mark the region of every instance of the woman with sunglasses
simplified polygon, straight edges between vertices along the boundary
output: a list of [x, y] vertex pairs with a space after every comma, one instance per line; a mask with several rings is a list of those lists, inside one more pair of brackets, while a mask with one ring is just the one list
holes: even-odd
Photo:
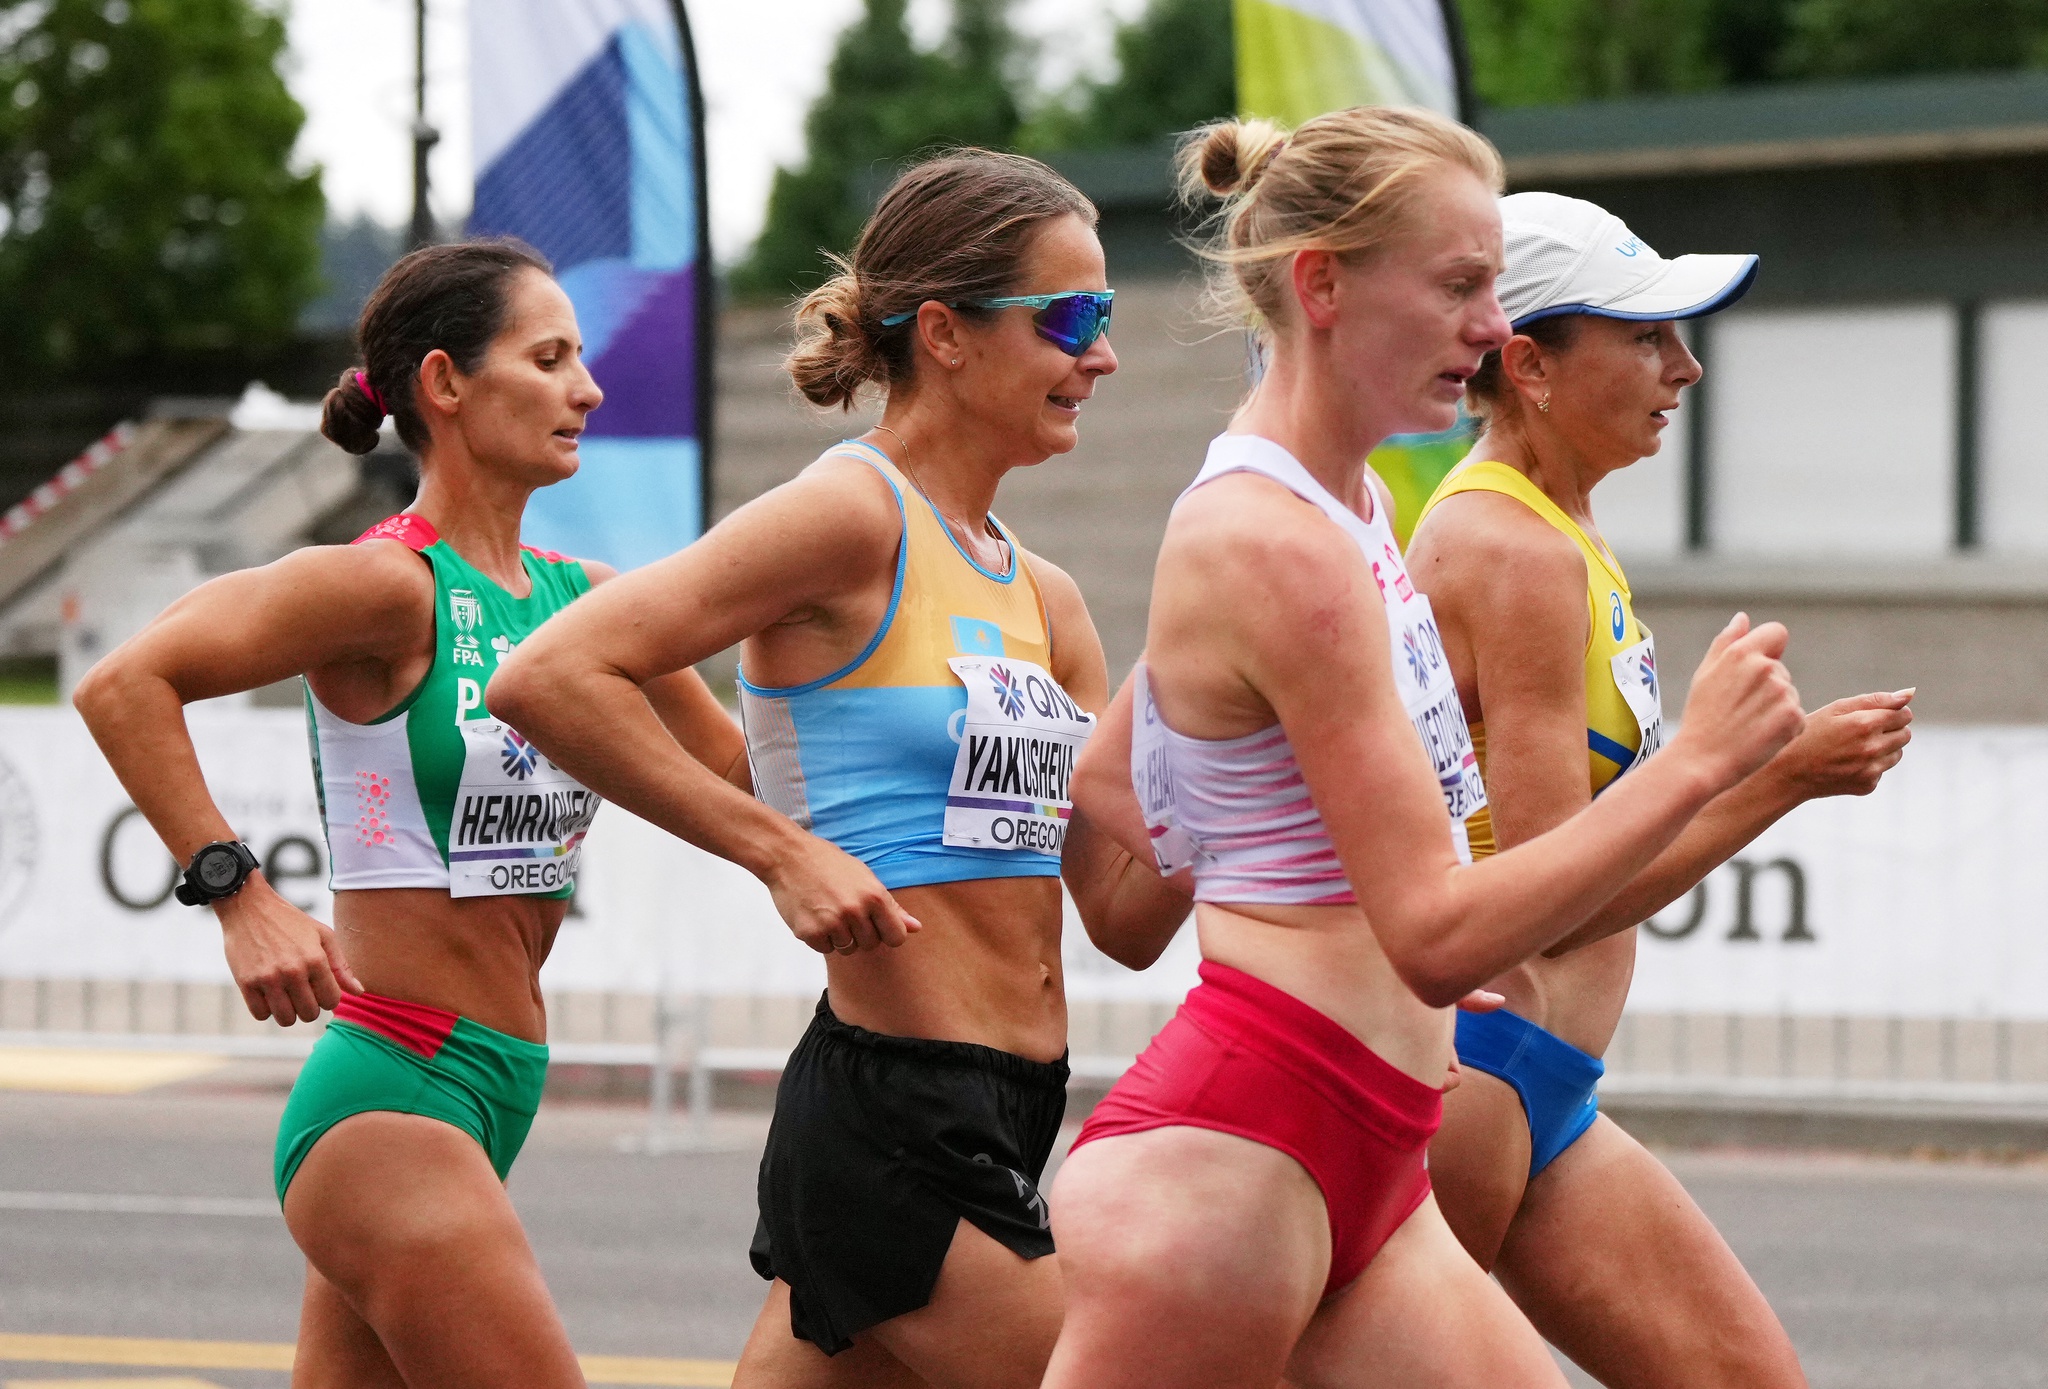
[[[1537, 1334], [1458, 1246], [1431, 1198], [1425, 1155], [1452, 1060], [1452, 1007], [1475, 986], [1568, 933], [1668, 844], [1707, 800], [1766, 760], [1798, 727], [1796, 696], [1779, 661], [1784, 629], [1731, 622], [1698, 672], [1684, 730], [1659, 760], [1559, 831], [1476, 865], [1464, 849], [1462, 819], [1486, 799], [1429, 604], [1408, 578], [1367, 453], [1390, 433], [1445, 429], [1483, 356], [1510, 336], [1492, 289], [1501, 259], [1498, 156], [1478, 135], [1428, 112], [1364, 107], [1315, 118], [1289, 136], [1267, 122], [1219, 122], [1184, 146], [1184, 188], [1224, 195], [1217, 287], [1258, 330], [1266, 370], [1172, 513], [1155, 576], [1146, 656], [1113, 706], [1080, 774], [1079, 807], [1134, 855], [1157, 852], [1163, 869], [1192, 863], [1202, 982], [1085, 1124], [1053, 1193], [1069, 1305], [1046, 1389], [1270, 1389], [1283, 1374], [1297, 1387], [1563, 1385]], [[1106, 900], [1083, 878], [1075, 893], [1092, 935], [1112, 955], [1140, 965], [1177, 923], [1124, 897]]]
[[[1466, 391], [1486, 431], [1425, 507], [1406, 559], [1434, 608], [1488, 785], [1488, 804], [1467, 822], [1475, 856], [1524, 842], [1568, 820], [1644, 766], [1663, 738], [1653, 639], [1633, 611], [1629, 582], [1594, 522], [1591, 493], [1603, 478], [1657, 454], [1670, 412], [1702, 373], [1676, 326], [1734, 303], [1755, 278], [1755, 256], [1659, 256], [1608, 211], [1581, 200], [1532, 191], [1501, 200], [1507, 258], [1499, 293], [1516, 335], [1485, 359]], [[1790, 810], [1811, 797], [1869, 793], [1908, 743], [1911, 690], [1839, 700], [1807, 717], [1803, 732], [1764, 767], [1707, 806], [1672, 847], [1573, 934], [1492, 981], [1506, 1008], [1458, 1016], [1456, 1043], [1465, 1081], [1446, 1100], [1443, 1127], [1431, 1146], [1431, 1170], [1449, 1226], [1551, 1342], [1613, 1389], [1794, 1389], [1805, 1384], [1794, 1349], [1770, 1307], [1704, 1214], [1659, 1160], [1598, 1111], [1595, 1088], [1633, 976], [1637, 924], [1667, 905]]]
[[[1023, 550], [990, 510], [1004, 475], [1074, 448], [1079, 408], [1117, 363], [1104, 334], [1111, 302], [1091, 204], [1050, 168], [1020, 157], [962, 150], [909, 169], [882, 198], [841, 273], [804, 300], [789, 371], [812, 403], [849, 408], [863, 387], [884, 392], [881, 422], [726, 519], [686, 551], [624, 578], [526, 643], [493, 684], [492, 703], [599, 793], [759, 876], [797, 937], [825, 954], [829, 989], [783, 1073], [761, 1172], [754, 1265], [773, 1285], [734, 1379], [737, 1386], [1037, 1386], [1058, 1329], [1062, 1291], [1039, 1180], [1062, 1121], [1067, 1075], [1059, 871], [1074, 760], [1108, 694], [1103, 654], [1078, 590], [1066, 574]], [[694, 765], [649, 715], [639, 686], [742, 643], [741, 702], [756, 802]]]

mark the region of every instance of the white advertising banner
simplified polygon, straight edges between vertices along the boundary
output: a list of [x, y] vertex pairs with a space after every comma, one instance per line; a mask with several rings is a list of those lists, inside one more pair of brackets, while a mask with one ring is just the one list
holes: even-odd
[[[1799, 809], [1645, 929], [1631, 1005], [1639, 1011], [1816, 1015], [2048, 1018], [2048, 858], [2022, 849], [2048, 840], [2048, 729], [1920, 729], [1905, 761], [1871, 798], [1821, 801]], [[66, 708], [0, 708], [0, 977], [226, 980], [212, 913], [175, 903], [170, 860], [126, 797], [76, 716]], [[807, 996], [823, 987], [823, 963], [789, 936], [757, 881], [609, 805], [588, 839], [579, 896], [542, 978], [549, 989]], [[332, 908], [302, 716], [287, 710], [195, 708], [189, 716], [215, 796], [284, 895], [324, 919]], [[1176, 1001], [1194, 981], [1194, 932], [1184, 931], [1157, 967], [1134, 974], [1094, 951], [1070, 919], [1065, 955], [1074, 998]]]
[[[180, 905], [172, 897], [173, 865], [149, 826], [140, 818], [76, 715], [67, 708], [0, 707], [0, 977], [227, 981], [213, 913]], [[547, 989], [815, 997], [825, 984], [822, 959], [790, 937], [761, 885], [744, 871], [682, 843], [615, 806], [605, 806], [586, 843], [578, 894], [542, 977]], [[325, 921], [332, 903], [303, 715], [289, 710], [201, 707], [188, 712], [195, 744], [216, 799], [282, 894]], [[1075, 998], [1179, 998], [1195, 981], [1193, 932], [1184, 933], [1155, 969], [1136, 975], [1091, 949], [1076, 921], [1066, 935], [1069, 990]]]

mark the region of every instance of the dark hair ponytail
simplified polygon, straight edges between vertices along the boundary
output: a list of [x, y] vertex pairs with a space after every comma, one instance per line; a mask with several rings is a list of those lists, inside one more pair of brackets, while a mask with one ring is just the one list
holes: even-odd
[[380, 426], [387, 414], [394, 420], [400, 439], [417, 454], [428, 442], [427, 428], [413, 397], [421, 363], [434, 349], [445, 351], [461, 372], [475, 372], [503, 324], [511, 283], [525, 269], [552, 275], [551, 263], [531, 246], [510, 237], [427, 246], [405, 256], [387, 271], [365, 305], [356, 331], [364, 365], [345, 371], [324, 400], [321, 432], [351, 454], [365, 454], [376, 448]]

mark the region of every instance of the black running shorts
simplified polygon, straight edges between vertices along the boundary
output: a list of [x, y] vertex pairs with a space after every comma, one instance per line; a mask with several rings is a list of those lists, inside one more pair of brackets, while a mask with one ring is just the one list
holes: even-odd
[[758, 1185], [760, 1217], [750, 1254], [757, 1273], [790, 1284], [793, 1334], [835, 1355], [869, 1327], [926, 1305], [961, 1218], [1028, 1260], [1054, 1252], [1048, 1212], [1037, 1186], [1065, 1113], [1067, 1061], [1044, 1063], [975, 1044], [888, 1036], [844, 1023], [832, 1013], [827, 995], [782, 1074]]

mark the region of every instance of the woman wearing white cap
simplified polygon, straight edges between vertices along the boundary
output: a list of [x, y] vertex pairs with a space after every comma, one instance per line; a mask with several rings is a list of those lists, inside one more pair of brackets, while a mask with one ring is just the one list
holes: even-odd
[[[1489, 793], [1466, 827], [1475, 857], [1530, 840], [1563, 823], [1662, 744], [1653, 638], [1633, 613], [1628, 581], [1595, 526], [1589, 496], [1602, 477], [1658, 452], [1669, 413], [1702, 370], [1678, 335], [1677, 320], [1709, 314], [1739, 299], [1756, 276], [1755, 256], [1691, 255], [1665, 261], [1601, 207], [1551, 193], [1520, 193], [1502, 200], [1507, 264], [1497, 290], [1516, 335], [1485, 359], [1467, 394], [1486, 431], [1424, 508], [1407, 561], [1435, 608]], [[1571, 936], [1492, 981], [1506, 1009], [1458, 1015], [1457, 1048], [1466, 1082], [1448, 1095], [1430, 1166], [1447, 1222], [1551, 1342], [1609, 1386], [1792, 1386], [1805, 1382], [1790, 1342], [1761, 1294], [1703, 1214], [1660, 1162], [1598, 1111], [1594, 1090], [1633, 975], [1636, 925], [1673, 900], [1804, 799], [1869, 792], [1907, 743], [1911, 690], [1842, 700], [1809, 716], [1803, 733], [1754, 775], [1714, 800], [1675, 844]]]

